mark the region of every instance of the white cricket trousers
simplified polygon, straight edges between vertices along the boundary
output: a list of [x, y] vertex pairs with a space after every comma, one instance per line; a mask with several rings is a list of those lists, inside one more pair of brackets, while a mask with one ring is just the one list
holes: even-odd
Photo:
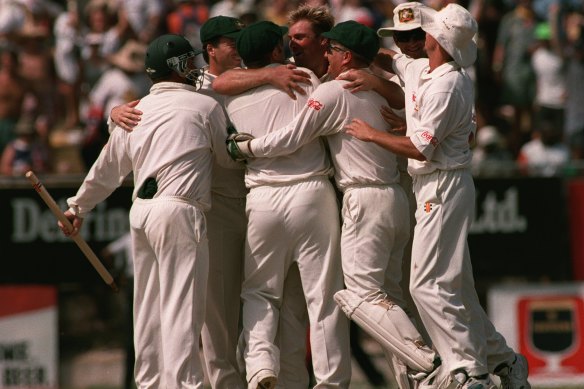
[[[317, 177], [294, 183], [266, 186], [251, 189], [247, 198], [248, 229], [242, 290], [243, 308], [243, 332], [246, 344], [244, 355], [248, 382], [259, 370], [268, 369], [278, 375], [280, 359], [276, 338], [283, 296], [284, 282], [292, 262], [297, 263], [307, 307], [310, 326], [310, 341], [316, 388], [348, 388], [351, 374], [348, 320], [334, 301], [333, 294], [344, 287], [340, 257], [340, 224], [335, 192], [327, 177]], [[305, 342], [304, 335], [298, 342]]]
[[459, 169], [450, 171], [438, 170], [429, 174], [413, 176], [413, 186], [417, 202], [416, 219], [413, 242], [410, 287], [410, 291], [415, 302], [424, 325], [432, 341], [448, 371], [463, 369], [471, 376], [482, 375], [493, 371], [498, 364], [511, 361], [514, 357], [513, 350], [508, 347], [504, 338], [495, 329], [480, 304], [475, 288], [467, 237], [475, 213], [475, 186], [469, 169]]
[[407, 197], [402, 187], [397, 183], [392, 185], [376, 186], [362, 186], [348, 187], [344, 194], [342, 212], [343, 223], [341, 239], [342, 263], [346, 288], [354, 292], [367, 301], [374, 303], [387, 297], [405, 309], [406, 308], [400, 284], [402, 272], [402, 261], [403, 253], [410, 235], [409, 205]]
[[203, 389], [203, 369], [199, 354], [200, 334], [204, 319], [206, 290], [208, 273], [208, 248], [205, 217], [203, 212], [194, 204], [178, 197], [163, 197], [149, 200], [135, 199], [130, 211], [130, 221], [134, 262], [134, 341], [136, 357], [135, 376], [138, 389]]
[[232, 198], [212, 193], [212, 207], [206, 214], [209, 244], [209, 278], [207, 287], [206, 315], [201, 335], [202, 339], [204, 357], [211, 387], [217, 389], [225, 388], [234, 389], [242, 389], [247, 386], [239, 371], [236, 356], [237, 344], [240, 331], [239, 325], [241, 298], [240, 299], [244, 256], [244, 247], [247, 225], [247, 219], [245, 207], [245, 198]]

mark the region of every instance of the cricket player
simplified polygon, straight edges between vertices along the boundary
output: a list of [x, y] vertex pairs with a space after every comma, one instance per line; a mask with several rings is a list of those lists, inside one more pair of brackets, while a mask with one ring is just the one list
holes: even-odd
[[[364, 117], [381, 126], [385, 124], [379, 110], [388, 102], [375, 91], [361, 91], [354, 94], [343, 86], [348, 82], [334, 79], [351, 68], [371, 72], [367, 69], [380, 48], [376, 32], [352, 20], [338, 24], [323, 35], [330, 40], [327, 53], [329, 81], [322, 84], [311, 94], [305, 106], [288, 127], [242, 144], [248, 150], [249, 164], [263, 157], [276, 157], [292, 153], [305, 144], [326, 136], [335, 170], [336, 185], [343, 192], [341, 250], [345, 285], [347, 289], [336, 294], [335, 298], [345, 312], [389, 350], [388, 354], [396, 353], [402, 357], [402, 363], [416, 373], [430, 373], [435, 367], [436, 354], [424, 344], [422, 338], [403, 310], [405, 306], [400, 285], [402, 255], [409, 238], [409, 217], [407, 196], [399, 183], [396, 155], [374, 144], [354, 140], [343, 132], [351, 117]], [[404, 98], [401, 88], [394, 83], [393, 92]], [[409, 385], [405, 367], [402, 388]]]
[[[329, 179], [332, 170], [322, 142], [318, 139], [308, 143], [289, 156], [281, 158], [249, 160], [245, 180], [250, 191], [247, 199], [248, 231], [242, 291], [243, 307], [243, 331], [246, 343], [245, 359], [249, 388], [274, 388], [280, 364], [276, 339], [283, 295], [283, 283], [291, 265], [297, 262], [308, 309], [313, 368], [318, 387], [348, 388], [351, 371], [347, 320], [334, 302], [333, 295], [342, 288], [343, 281], [339, 252], [340, 225], [335, 194]], [[233, 124], [238, 131], [258, 136], [282, 126], [292, 120], [306, 102], [306, 97], [300, 96], [292, 102], [286, 93], [269, 86], [263, 86], [226, 99], [226, 109]], [[248, 68], [270, 68], [284, 62], [283, 39], [284, 30], [271, 22], [263, 21], [247, 26], [237, 39], [237, 50]], [[320, 82], [309, 69], [301, 69], [311, 75], [311, 85], [305, 85], [308, 93]]]
[[407, 132], [405, 137], [377, 130], [362, 120], [355, 118], [347, 127], [347, 133], [362, 140], [373, 142], [391, 151], [408, 157], [408, 170], [413, 178], [413, 186], [417, 204], [411, 268], [410, 290], [426, 329], [442, 359], [447, 378], [425, 383], [434, 387], [445, 387], [454, 381], [461, 389], [492, 389], [496, 388], [488, 373], [498, 374], [503, 388], [529, 389], [527, 363], [525, 358], [508, 347], [505, 340], [495, 329], [480, 304], [475, 290], [467, 237], [474, 215], [475, 189], [470, 169], [471, 153], [469, 139], [476, 125], [473, 116], [474, 93], [472, 81], [464, 69], [476, 61], [477, 48], [473, 39], [477, 31], [477, 23], [465, 8], [457, 4], [449, 4], [440, 11], [425, 7], [421, 8], [421, 28], [426, 32], [425, 47], [429, 59], [413, 59], [391, 50], [386, 50], [393, 61], [393, 70], [405, 83]]
[[211, 201], [211, 172], [214, 158], [224, 167], [243, 168], [231, 160], [224, 150], [227, 122], [222, 107], [212, 98], [196, 93], [202, 82], [202, 71], [194, 66], [195, 56], [201, 52], [194, 49], [184, 37], [170, 34], [161, 36], [150, 43], [146, 55], [146, 71], [154, 83], [149, 92], [136, 107], [144, 113], [140, 122], [131, 133], [115, 126], [107, 144], [88, 173], [76, 195], [68, 199], [69, 209], [64, 213], [74, 226], [72, 232], [59, 224], [65, 235], [77, 234], [83, 222], [83, 217], [115, 190], [132, 171], [134, 186], [130, 219], [134, 268], [134, 344], [136, 356], [135, 375], [137, 388], [203, 388], [203, 369], [199, 354], [200, 331], [203, 325], [209, 263], [206, 222], [204, 212], [209, 209]]
[[[244, 182], [244, 169], [227, 169], [214, 162], [211, 187], [212, 207], [206, 213], [209, 243], [209, 280], [208, 284], [206, 317], [202, 332], [203, 353], [211, 387], [236, 389], [245, 387], [244, 370], [238, 360], [237, 350], [240, 331], [240, 300], [243, 265], [244, 242], [247, 228], [247, 217], [245, 213], [245, 199], [247, 192]], [[285, 281], [285, 293], [288, 297], [282, 307], [282, 317], [279, 341], [282, 345], [281, 357], [284, 366], [279, 375], [279, 380], [289, 388], [294, 384], [307, 386], [309, 379], [305, 363], [306, 343], [297, 340], [304, 335], [307, 322], [306, 304], [301, 289], [298, 270], [295, 264]], [[203, 83], [199, 92], [213, 98], [224, 107], [224, 96], [216, 92], [211, 86], [215, 79], [226, 71], [241, 66], [241, 60], [235, 46], [235, 39], [244, 26], [237, 18], [217, 16], [209, 19], [201, 28], [201, 40], [204, 60], [209, 64], [204, 69]], [[290, 81], [309, 76], [302, 71], [279, 65], [267, 71], [261, 69], [251, 70], [249, 85], [258, 86], [268, 83], [283, 89]], [[113, 108], [111, 116], [114, 122], [130, 132], [139, 121], [143, 112], [136, 109], [134, 102]]]

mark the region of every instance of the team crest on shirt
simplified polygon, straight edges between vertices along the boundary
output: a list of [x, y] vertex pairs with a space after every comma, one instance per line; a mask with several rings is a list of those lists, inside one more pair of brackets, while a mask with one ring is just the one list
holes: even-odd
[[425, 140], [430, 144], [436, 147], [438, 143], [437, 139], [428, 131], [426, 130], [427, 131], [422, 132], [421, 137]]
[[400, 10], [398, 14], [400, 23], [406, 23], [410, 22], [414, 20], [414, 12], [412, 8], [405, 8], [401, 10]]
[[426, 213], [430, 213], [432, 209], [432, 203], [431, 203], [427, 201], [428, 202], [425, 202], [424, 206], [424, 210]]
[[323, 108], [324, 104], [323, 104], [316, 100], [312, 98], [310, 99], [309, 99], [307, 103], [308, 107], [312, 108], [317, 111], [318, 111]]

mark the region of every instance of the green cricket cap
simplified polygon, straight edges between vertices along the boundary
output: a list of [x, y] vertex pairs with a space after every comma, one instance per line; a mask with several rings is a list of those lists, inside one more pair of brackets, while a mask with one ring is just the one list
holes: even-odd
[[271, 52], [283, 38], [289, 28], [285, 26], [280, 26], [270, 21], [260, 21], [249, 25], [242, 30], [236, 40], [236, 46], [238, 53], [244, 62], [252, 62], [260, 59], [266, 54]]
[[379, 39], [376, 32], [372, 29], [362, 24], [352, 20], [349, 21], [338, 23], [329, 31], [322, 34], [325, 37], [338, 42], [347, 48], [359, 55], [372, 62], [380, 47]]
[[209, 18], [202, 26], [200, 30], [200, 37], [201, 43], [208, 42], [219, 37], [225, 37], [233, 39], [236, 39], [242, 29], [243, 29], [244, 25], [239, 19], [226, 16], [214, 16], [216, 17]]

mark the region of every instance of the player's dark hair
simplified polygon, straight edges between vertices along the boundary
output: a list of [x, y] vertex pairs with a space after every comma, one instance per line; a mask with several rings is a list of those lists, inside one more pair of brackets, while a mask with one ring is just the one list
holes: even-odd
[[291, 26], [301, 20], [306, 20], [310, 22], [315, 33], [318, 36], [324, 32], [329, 31], [335, 24], [335, 20], [328, 7], [324, 6], [311, 6], [305, 4], [292, 11], [288, 15], [288, 26]]

